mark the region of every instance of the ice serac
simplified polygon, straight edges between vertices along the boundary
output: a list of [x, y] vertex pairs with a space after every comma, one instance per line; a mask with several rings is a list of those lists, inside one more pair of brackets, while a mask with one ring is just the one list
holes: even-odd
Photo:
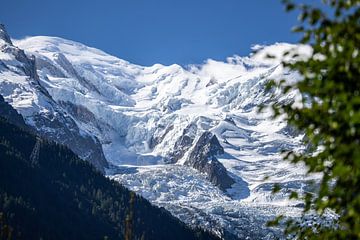
[[236, 182], [228, 175], [226, 168], [220, 163], [216, 157], [217, 155], [224, 154], [224, 149], [220, 144], [215, 134], [210, 132], [206, 131], [200, 137], [191, 151], [188, 157], [184, 164], [194, 168], [198, 170], [203, 173], [205, 173], [210, 181], [224, 191]]
[[[108, 166], [102, 150], [102, 146], [96, 137], [79, 128], [77, 124], [74, 120], [52, 97], [43, 85], [37, 72], [36, 61], [34, 56], [29, 56], [21, 49], [13, 45], [12, 41], [6, 31], [4, 25], [0, 25], [0, 93], [6, 101], [22, 115], [25, 121], [32, 129], [45, 138], [67, 146], [83, 159], [89, 161], [100, 171], [104, 172], [104, 168]], [[2, 112], [6, 111], [3, 108]]]
[[[78, 154], [85, 159], [87, 150], [97, 149], [91, 145], [84, 147], [83, 138], [94, 141], [95, 146], [101, 147], [110, 166], [106, 171], [108, 175], [158, 205], [166, 208], [186, 223], [204, 227], [213, 231], [227, 231], [240, 239], [271, 239], [270, 232], [264, 223], [279, 213], [292, 216], [302, 213], [296, 202], [288, 201], [286, 194], [293, 190], [303, 195], [308, 180], [316, 180], [316, 176], [307, 176], [305, 166], [291, 164], [283, 161], [280, 152], [283, 148], [303, 152], [302, 135], [288, 127], [283, 119], [271, 119], [272, 109], [265, 109], [260, 115], [257, 106], [278, 102], [289, 101], [302, 104], [294, 90], [284, 96], [265, 90], [268, 79], [292, 81], [297, 81], [298, 74], [282, 67], [277, 59], [263, 59], [267, 54], [281, 56], [283, 51], [300, 47], [284, 43], [258, 48], [256, 54], [243, 57], [235, 56], [223, 61], [207, 60], [203, 64], [184, 67], [175, 64], [168, 66], [157, 64], [148, 67], [135, 65], [99, 50], [76, 42], [55, 37], [38, 36], [12, 42], [28, 55], [35, 55], [39, 83], [26, 81], [19, 62], [15, 58], [0, 52], [0, 69], [1, 73], [0, 94], [23, 115], [26, 122], [45, 134], [53, 135], [68, 131], [67, 137], [81, 141], [69, 143], [74, 149], [78, 143]], [[62, 119], [58, 124], [50, 125], [36, 119], [35, 113], [39, 113], [41, 118]], [[286, 188], [276, 196], [271, 193], [273, 184], [280, 184]], [[41, 93], [35, 86], [41, 87], [45, 92]], [[91, 157], [97, 154], [89, 152]]]
[[195, 139], [198, 128], [196, 124], [192, 123], [191, 123], [186, 127], [184, 128], [182, 134], [176, 141], [174, 145], [174, 150], [169, 153], [167, 157], [167, 161], [171, 163], [175, 163], [179, 161], [180, 159], [184, 157], [185, 153], [190, 149]]

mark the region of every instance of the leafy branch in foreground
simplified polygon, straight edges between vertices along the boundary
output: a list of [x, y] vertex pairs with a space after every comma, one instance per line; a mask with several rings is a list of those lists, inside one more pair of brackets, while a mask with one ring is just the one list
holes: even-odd
[[[334, 211], [339, 217], [335, 226], [331, 228], [323, 228], [317, 225], [309, 226], [294, 222], [287, 222], [285, 233], [292, 234], [299, 239], [360, 239], [360, 76], [360, 0], [333, 0], [323, 1], [320, 6], [301, 4], [288, 0], [284, 1], [287, 11], [300, 10], [299, 18], [300, 24], [292, 30], [303, 35], [300, 43], [310, 45], [313, 52], [309, 58], [292, 61], [282, 61], [284, 66], [300, 74], [301, 79], [295, 83], [290, 84], [285, 81], [276, 82], [272, 81], [269, 87], [282, 89], [282, 94], [297, 90], [301, 96], [301, 104], [287, 103], [276, 103], [272, 105], [274, 112], [274, 117], [285, 116], [287, 122], [305, 134], [305, 144], [310, 146], [310, 150], [305, 153], [288, 152], [283, 159], [296, 163], [304, 163], [308, 168], [308, 173], [321, 173], [322, 177], [317, 194], [307, 194], [301, 197], [305, 204], [304, 215], [311, 211], [315, 211], [322, 216], [327, 209]], [[296, 53], [290, 51], [285, 54], [287, 58], [298, 58]], [[268, 225], [276, 224], [281, 220], [277, 219]], [[301, 198], [295, 194], [292, 194], [291, 198]]]

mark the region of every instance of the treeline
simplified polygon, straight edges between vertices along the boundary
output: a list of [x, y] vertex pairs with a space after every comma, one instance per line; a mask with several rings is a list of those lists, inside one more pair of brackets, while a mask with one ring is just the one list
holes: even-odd
[[190, 229], [164, 209], [152, 206], [148, 201], [128, 190], [116, 182], [108, 179], [98, 172], [88, 163], [80, 159], [71, 151], [63, 146], [43, 140], [25, 130], [11, 124], [6, 120], [0, 117], [0, 239], [7, 239], [216, 239], [213, 235], [198, 229], [194, 230]]

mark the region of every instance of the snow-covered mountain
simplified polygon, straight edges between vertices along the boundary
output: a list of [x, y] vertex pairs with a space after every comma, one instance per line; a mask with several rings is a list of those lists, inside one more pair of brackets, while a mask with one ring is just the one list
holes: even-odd
[[[178, 65], [165, 66], [158, 64], [148, 67], [136, 65], [79, 43], [59, 38], [41, 36], [12, 41], [1, 25], [0, 30], [0, 95], [24, 116], [26, 122], [44, 136], [65, 144], [84, 159], [90, 161], [100, 169], [104, 169], [108, 175], [158, 205], [163, 206], [188, 224], [201, 226], [216, 231], [230, 239], [232, 237], [271, 238], [278, 230], [265, 228], [264, 223], [279, 212], [293, 217], [301, 212], [297, 202], [289, 202], [285, 194], [290, 190], [307, 191], [307, 182], [311, 177], [305, 176], [306, 170], [302, 165], [295, 166], [281, 160], [280, 150], [285, 149], [302, 150], [301, 136], [280, 119], [272, 120], [270, 110], [258, 114], [257, 107], [261, 104], [267, 104], [273, 101], [294, 101], [298, 95], [294, 91], [283, 97], [271, 98], [272, 93], [265, 90], [267, 80], [285, 78], [289, 81], [296, 81], [297, 75], [282, 68], [277, 59], [270, 60], [263, 57], [268, 53], [279, 56], [285, 51], [295, 46], [283, 43], [262, 47], [257, 46], [257, 53], [244, 57], [235, 56], [228, 58], [226, 62], [208, 60], [203, 64], [183, 67]], [[271, 190], [274, 183], [279, 183], [283, 188], [280, 194], [272, 195]], [[308, 53], [309, 49], [304, 46], [296, 46], [301, 53]]]
[[12, 42], [3, 25], [0, 23], [0, 93], [24, 118], [27, 124], [36, 130], [42, 136], [66, 145], [82, 158], [91, 162], [102, 172], [107, 165], [107, 162], [103, 154], [100, 143], [94, 135], [80, 128], [73, 117], [70, 116], [53, 98], [42, 84], [42, 79], [39, 78], [35, 58], [30, 55], [26, 55], [23, 50], [15, 46]]

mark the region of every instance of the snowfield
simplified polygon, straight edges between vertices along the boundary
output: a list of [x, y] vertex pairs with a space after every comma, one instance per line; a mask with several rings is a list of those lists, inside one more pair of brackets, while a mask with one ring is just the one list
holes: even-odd
[[[276, 101], [295, 101], [299, 95], [294, 91], [283, 97], [271, 98], [272, 92], [265, 91], [265, 85], [269, 79], [297, 81], [298, 75], [283, 68], [279, 63], [280, 56], [285, 51], [295, 47], [304, 57], [312, 51], [307, 47], [280, 43], [269, 46], [256, 46], [257, 53], [245, 57], [235, 56], [229, 58], [224, 62], [209, 59], [202, 64], [183, 67], [178, 65], [165, 66], [158, 64], [148, 67], [133, 64], [93, 48], [61, 38], [39, 36], [14, 41], [14, 45], [25, 50], [27, 55], [34, 55], [40, 84], [57, 104], [76, 124], [82, 134], [91, 136], [99, 140], [106, 159], [110, 164], [106, 171], [107, 175], [148, 199], [156, 205], [165, 207], [176, 216], [193, 227], [197, 225], [211, 230], [228, 239], [236, 237], [243, 239], [272, 239], [280, 229], [268, 229], [264, 223], [280, 213], [294, 218], [302, 212], [298, 202], [287, 201], [289, 190], [308, 191], [307, 182], [320, 176], [306, 176], [306, 169], [300, 165], [293, 165], [282, 160], [281, 150], [286, 149], [301, 151], [305, 148], [301, 143], [302, 137], [281, 119], [271, 120], [271, 110], [258, 113], [258, 106]], [[197, 141], [204, 132], [212, 132], [225, 152], [215, 157], [226, 168], [228, 175], [236, 182], [224, 192], [210, 182], [207, 175], [186, 165], [189, 155]], [[4, 69], [0, 74], [0, 92], [11, 105], [23, 114], [30, 115], [38, 111], [54, 111], [33, 91], [28, 90], [28, 80]], [[180, 149], [178, 143], [186, 135], [193, 143], [187, 147]], [[0, 58], [6, 65], [13, 65], [11, 56], [1, 53]], [[276, 182], [284, 188], [279, 194], [271, 195], [272, 187]], [[270, 52], [278, 57], [271, 60], [264, 58]], [[181, 151], [176, 162], [170, 157]]]

